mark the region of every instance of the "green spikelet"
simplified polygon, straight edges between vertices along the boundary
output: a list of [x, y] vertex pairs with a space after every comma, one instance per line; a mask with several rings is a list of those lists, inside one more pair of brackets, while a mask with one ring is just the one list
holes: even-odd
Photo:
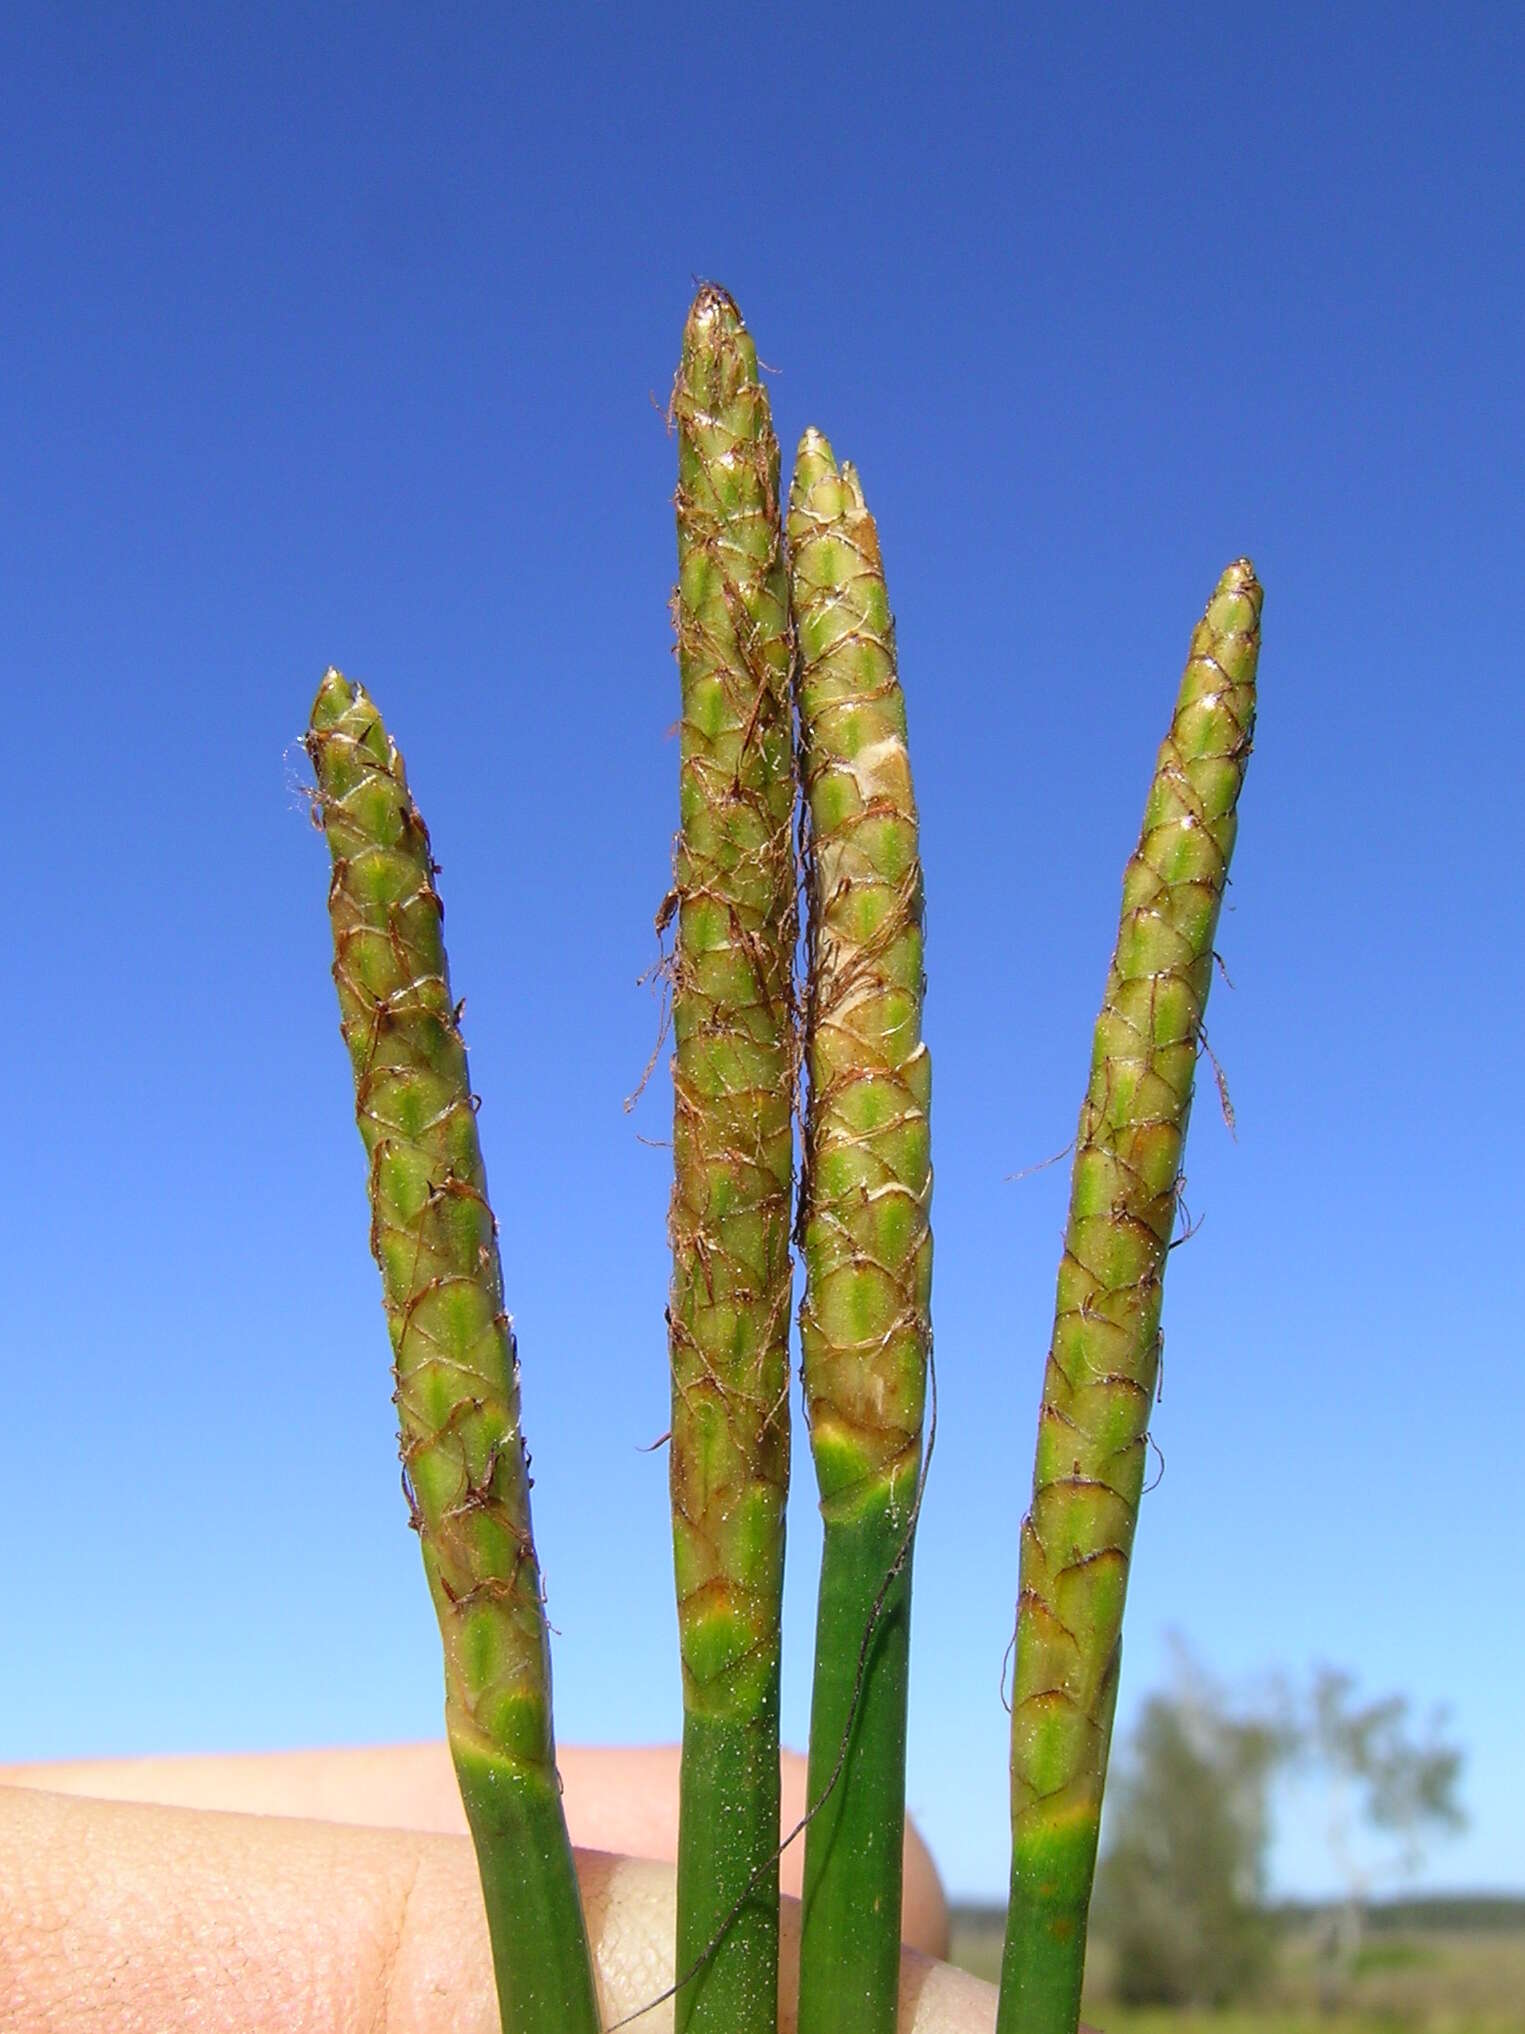
[[1162, 1279], [1178, 1203], [1182, 1155], [1213, 960], [1213, 941], [1236, 831], [1236, 807], [1251, 746], [1262, 593], [1248, 560], [1226, 569], [1195, 631], [1170, 733], [1160, 751], [1139, 844], [1125, 871], [1120, 931], [1094, 1039], [1089, 1090], [1080, 1115], [1053, 1339], [1045, 1374], [1032, 1504], [1022, 1530], [1012, 1729], [1013, 1867], [997, 2034], [1073, 2034], [1078, 2022], [1087, 1918], [1119, 1665], [1121, 1622], [1159, 1360]]
[[677, 1993], [678, 2034], [775, 2034], [777, 2001], [778, 1673], [788, 1439], [788, 1349], [794, 1056], [791, 977], [795, 924], [787, 593], [778, 502], [778, 453], [752, 342], [730, 297], [705, 285], [688, 315], [672, 405], [679, 443], [677, 645], [681, 681], [680, 828], [675, 857], [673, 1278], [669, 1313], [672, 1384], [671, 1487], [684, 1706], [678, 1882], [677, 1971], [700, 1970]]
[[788, 514], [809, 908], [806, 1038], [809, 1090], [800, 1217], [808, 1281], [800, 1313], [804, 1385], [825, 1529], [810, 1743], [809, 1800], [820, 1805], [807, 1829], [799, 2034], [894, 2034], [899, 1976], [912, 1519], [918, 1479], [930, 1333], [930, 1059], [922, 1037], [922, 880], [902, 695], [876, 529], [852, 466], [837, 467], [829, 442], [810, 430], [799, 447]]
[[393, 1353], [404, 1479], [444, 1645], [447, 1731], [478, 1854], [494, 1950], [503, 2034], [595, 2034], [599, 2016], [555, 1769], [547, 1634], [530, 1520], [527, 1460], [520, 1424], [517, 1357], [503, 1301], [496, 1227], [488, 1202], [467, 1062], [448, 979], [429, 835], [409, 793], [403, 762], [367, 694], [330, 669], [316, 695], [307, 744], [318, 782], [316, 809], [333, 857], [330, 902], [341, 1025], [354, 1071], [357, 1119], [370, 1163], [371, 1244], [380, 1269]]

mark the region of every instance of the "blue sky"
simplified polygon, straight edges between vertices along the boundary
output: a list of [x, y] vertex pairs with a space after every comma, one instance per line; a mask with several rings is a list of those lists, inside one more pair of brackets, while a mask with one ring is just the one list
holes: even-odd
[[[997, 1894], [1005, 1877], [1002, 1674], [1067, 1167], [1012, 1178], [1071, 1137], [1126, 856], [1192, 624], [1222, 564], [1247, 550], [1266, 584], [1261, 720], [1210, 1028], [1239, 1116], [1235, 1142], [1204, 1092], [1187, 1164], [1197, 1238], [1172, 1260], [1159, 1440], [1167, 1467], [1140, 1524], [1121, 1717], [1169, 1672], [1172, 1631], [1230, 1683], [1327, 1659], [1453, 1712], [1471, 1828], [1432, 1853], [1426, 1883], [1525, 1887], [1525, 1766], [1518, 1757], [1525, 1281], [1515, 1080], [1522, 997], [1517, 815], [1505, 766], [1521, 747], [1522, 19], [1505, 7], [1212, 9], [651, 9], [12, 9], [0, 37], [0, 363], [14, 981], [7, 1301], [0, 1322], [10, 1466], [0, 1742], [13, 1757], [383, 1740], [438, 1730], [438, 1658], [393, 1453], [386, 1349], [328, 963], [323, 848], [304, 822], [296, 739], [326, 661], [366, 680], [395, 728], [434, 833], [520, 1347], [565, 1739], [670, 1738], [679, 1712], [663, 1457], [666, 1246], [666, 1073], [624, 1114], [657, 1032], [647, 969], [676, 810], [671, 443], [661, 417], [693, 278], [727, 283], [758, 337], [785, 451], [812, 421], [858, 464], [881, 527], [908, 696], [927, 867], [941, 1428], [918, 1554], [910, 1794], [957, 1891]], [[817, 1534], [803, 1444], [791, 1517], [785, 1729], [804, 1742]], [[1312, 1891], [1332, 1875], [1307, 1803], [1280, 1834], [1277, 1882]]]

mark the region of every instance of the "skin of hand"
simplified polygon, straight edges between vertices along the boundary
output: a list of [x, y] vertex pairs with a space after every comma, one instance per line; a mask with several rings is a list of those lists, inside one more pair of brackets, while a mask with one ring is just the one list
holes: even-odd
[[[496, 2034], [494, 1991], [477, 1878], [461, 1815], [445, 1748], [425, 1745], [380, 1750], [117, 1761], [0, 1769], [0, 2026], [57, 2034], [328, 2034]], [[674, 1884], [669, 1860], [676, 1849], [676, 1750], [563, 1749], [559, 1760], [606, 2025], [638, 2011], [672, 1982]], [[995, 1990], [908, 1947], [901, 1966], [901, 2034], [988, 2034], [994, 2024]], [[906, 1939], [943, 1947], [947, 1911], [926, 1849], [907, 1831]], [[799, 1909], [785, 1901], [780, 2034], [792, 2034]], [[803, 1805], [804, 1761], [788, 1758], [783, 1769], [786, 1827]], [[673, 2026], [670, 2000], [632, 2023], [639, 2034], [659, 2034]]]

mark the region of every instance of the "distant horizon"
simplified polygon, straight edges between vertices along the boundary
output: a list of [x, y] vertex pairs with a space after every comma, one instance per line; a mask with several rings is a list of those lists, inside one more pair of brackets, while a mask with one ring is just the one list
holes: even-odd
[[[1497, 1906], [1510, 1910], [1515, 1925], [1525, 1928], [1525, 1892], [1468, 1890], [1457, 1894], [1438, 1890], [1418, 1894], [1365, 1896], [1361, 1902], [1369, 1915], [1397, 1908], [1457, 1905], [1472, 1902], [1484, 1907]], [[1278, 1915], [1325, 1911], [1329, 1907], [1345, 1905], [1349, 1893], [1334, 1891], [1321, 1897], [1300, 1897], [1270, 1898], [1264, 1903], [1266, 1910]], [[963, 1897], [950, 1891], [947, 1896], [950, 1912], [955, 1920], [961, 1916], [994, 1917], [1006, 1913], [1006, 1901]]]

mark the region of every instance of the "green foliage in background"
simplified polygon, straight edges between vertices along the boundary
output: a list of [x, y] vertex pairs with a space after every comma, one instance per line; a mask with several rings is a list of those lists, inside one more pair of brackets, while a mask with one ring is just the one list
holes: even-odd
[[1292, 1753], [1294, 1778], [1313, 1785], [1322, 1796], [1324, 1833], [1333, 1867], [1345, 1888], [1345, 1898], [1327, 1918], [1320, 1937], [1321, 2000], [1330, 2009], [1346, 1996], [1362, 1967], [1368, 1910], [1376, 1886], [1412, 1875], [1432, 1837], [1460, 1829], [1465, 1819], [1457, 1798], [1462, 1753], [1447, 1737], [1443, 1712], [1416, 1722], [1409, 1699], [1400, 1694], [1362, 1701], [1353, 1675], [1325, 1665], [1317, 1670], [1305, 1695], [1283, 1692], [1282, 1731]]
[[1149, 1698], [1132, 1733], [1127, 1759], [1109, 1794], [1106, 1846], [1098, 1874], [1094, 1918], [1112, 1948], [1112, 1989], [1124, 2004], [1222, 2005], [1252, 1993], [1270, 1966], [1275, 1932], [1265, 1904], [1269, 1780], [1286, 1747], [1273, 1724], [1230, 1714], [1219, 1695], [1199, 1681]]

